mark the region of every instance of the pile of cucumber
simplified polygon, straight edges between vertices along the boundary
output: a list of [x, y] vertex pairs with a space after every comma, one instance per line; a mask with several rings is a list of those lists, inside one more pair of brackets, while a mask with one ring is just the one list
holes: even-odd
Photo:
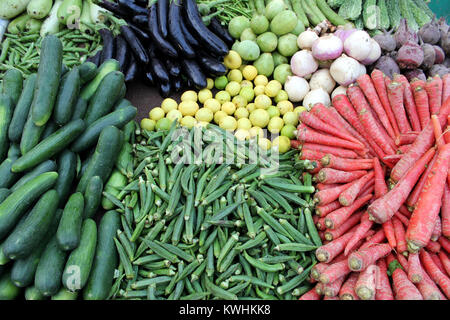
[[127, 146], [134, 140], [136, 108], [124, 98], [126, 90], [123, 74], [118, 71], [118, 61], [108, 59], [99, 68], [88, 62], [69, 70], [62, 63], [62, 43], [56, 36], [48, 35], [42, 40], [41, 59], [38, 71], [23, 81], [21, 72], [12, 68], [4, 76], [0, 98], [0, 299], [14, 299], [24, 292], [26, 299], [63, 299], [76, 298], [81, 289], [85, 299], [106, 299], [112, 286], [114, 271], [117, 266], [117, 255], [113, 240], [120, 223], [119, 213], [108, 211], [101, 219], [98, 226], [94, 219], [100, 218], [103, 188], [109, 189], [114, 180], [112, 173], [116, 170], [125, 172], [132, 163], [132, 156]]

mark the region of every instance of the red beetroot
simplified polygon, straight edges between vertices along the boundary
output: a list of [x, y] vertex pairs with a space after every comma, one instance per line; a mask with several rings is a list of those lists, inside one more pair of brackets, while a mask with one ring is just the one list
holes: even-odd
[[391, 252], [391, 247], [387, 244], [376, 244], [376, 245], [353, 252], [349, 255], [348, 262], [349, 268], [353, 271], [360, 271], [366, 269], [369, 265], [374, 264], [377, 260], [386, 256]]
[[422, 63], [424, 59], [424, 54], [422, 48], [416, 43], [409, 41], [400, 47], [397, 53], [396, 61], [401, 69], [415, 69], [419, 67]]
[[402, 269], [398, 268], [392, 274], [395, 296], [396, 300], [424, 300], [418, 289], [414, 285], [408, 278], [405, 272]]
[[358, 273], [352, 272], [348, 277], [341, 287], [339, 294], [340, 299], [343, 300], [359, 300], [359, 298], [356, 293], [355, 290], [356, 283], [358, 279], [359, 275]]

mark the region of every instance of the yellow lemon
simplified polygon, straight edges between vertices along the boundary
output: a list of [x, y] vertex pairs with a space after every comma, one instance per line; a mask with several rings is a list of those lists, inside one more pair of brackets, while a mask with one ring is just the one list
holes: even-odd
[[269, 150], [271, 147], [271, 141], [269, 139], [265, 138], [259, 138], [258, 143], [259, 147], [264, 150]]
[[246, 97], [247, 102], [252, 102], [255, 96], [254, 91], [251, 87], [247, 86], [244, 87], [242, 87], [239, 93], [239, 95], [244, 97], [245, 99]]
[[275, 138], [272, 143], [272, 147], [278, 149], [279, 153], [284, 153], [290, 150], [290, 140], [288, 137], [284, 136], [279, 136]]
[[250, 80], [250, 81], [254, 80], [258, 73], [256, 67], [255, 67], [252, 65], [248, 65], [244, 67], [242, 71], [243, 76], [246, 80]]
[[189, 91], [185, 91], [181, 96], [181, 101], [192, 101], [196, 102], [198, 97], [196, 92], [192, 90], [187, 90]]
[[280, 90], [277, 95], [276, 95], [274, 99], [276, 103], [280, 103], [279, 102], [288, 100], [288, 95], [286, 91], [284, 90]]
[[248, 111], [250, 113], [256, 109], [256, 108], [254, 103], [251, 103], [247, 104], [246, 108]]
[[283, 119], [282, 119], [279, 117], [275, 117], [271, 118], [267, 126], [268, 130], [272, 133], [275, 134], [279, 133], [282, 128], [284, 124]]
[[235, 118], [231, 116], [226, 116], [220, 120], [219, 126], [224, 129], [226, 130], [233, 131], [237, 128], [237, 122]]
[[256, 96], [255, 101], [254, 99], [255, 107], [258, 109], [267, 109], [268, 107], [272, 105], [272, 100], [266, 95], [263, 94], [261, 95]]
[[246, 98], [240, 95], [236, 95], [238, 96], [233, 97], [232, 102], [233, 103], [239, 108], [240, 107], [245, 107], [247, 104], [248, 103]]
[[293, 111], [288, 111], [290, 112], [286, 112], [283, 116], [283, 120], [286, 125], [290, 125], [297, 126], [298, 122], [298, 115], [297, 113]]
[[208, 126], [209, 123], [204, 121], [198, 121], [197, 123], [196, 121], [195, 127], [200, 127], [198, 128], [203, 127], [204, 127], [204, 128]]
[[178, 109], [182, 114], [184, 116], [194, 116], [197, 111], [199, 108], [197, 102], [191, 101], [183, 101], [179, 104]]
[[149, 112], [149, 116], [151, 120], [157, 121], [163, 118], [164, 118], [165, 114], [164, 110], [162, 108], [158, 107], [155, 108], [154, 108]]
[[239, 94], [241, 87], [239, 83], [235, 81], [230, 81], [225, 88], [226, 91], [233, 97]]
[[250, 117], [249, 118], [253, 125], [262, 128], [266, 127], [269, 122], [270, 118], [270, 117], [267, 111], [263, 109], [255, 109], [254, 111], [250, 113]]
[[265, 86], [261, 85], [258, 85], [254, 87], [254, 92], [255, 96], [263, 95], [265, 91]]
[[267, 77], [263, 75], [257, 75], [254, 80], [254, 82], [255, 86], [260, 85], [266, 86], [268, 83], [269, 82]]
[[210, 109], [206, 108], [202, 108], [198, 110], [195, 115], [196, 120], [206, 122], [211, 122], [213, 119], [214, 114], [213, 113]]
[[214, 88], [214, 80], [210, 78], [207, 78], [207, 86], [206, 88], [210, 90], [213, 88]]
[[236, 138], [241, 141], [248, 140], [250, 138], [250, 134], [249, 134], [248, 130], [242, 129], [238, 129], [237, 131], [236, 129], [235, 136]]
[[203, 89], [198, 92], [198, 99], [200, 103], [203, 103], [209, 99], [213, 97], [213, 96], [212, 92], [208, 89]]
[[172, 110], [167, 113], [166, 117], [172, 121], [178, 121], [183, 117], [182, 113], [178, 110], [174, 109], [176, 110]]
[[217, 111], [214, 115], [214, 122], [217, 124], [219, 124], [221, 119], [227, 116], [227, 113], [221, 110], [219, 111]]
[[214, 113], [220, 110], [221, 109], [221, 105], [219, 101], [215, 99], [211, 98], [207, 100], [206, 100], [203, 106], [209, 109]]
[[242, 89], [242, 87], [248, 87], [253, 88], [254, 86], [252, 82], [248, 80], [242, 80], [240, 84]]
[[161, 107], [164, 111], [166, 113], [170, 112], [169, 111], [177, 109], [178, 105], [176, 101], [174, 99], [170, 98], [165, 98], [161, 104]]
[[249, 129], [250, 136], [252, 137], [256, 137], [256, 136], [260, 137], [264, 137], [264, 130], [262, 128], [255, 126]]
[[270, 118], [277, 117], [281, 116], [280, 115], [280, 113], [277, 107], [273, 106], [269, 106], [267, 109], [268, 114], [269, 113]]
[[189, 129], [195, 126], [196, 122], [197, 122], [195, 118], [191, 116], [185, 116], [180, 120], [180, 124], [185, 127], [189, 128]]
[[236, 105], [232, 102], [224, 102], [226, 103], [222, 104], [221, 109], [223, 111], [229, 115], [233, 115], [236, 110]]
[[145, 118], [143, 119], [142, 119], [140, 124], [141, 128], [150, 131], [154, 131], [156, 123], [157, 122], [151, 119]]
[[232, 69], [237, 69], [241, 66], [242, 62], [242, 59], [238, 53], [239, 52], [233, 51], [235, 50], [230, 50], [224, 59], [224, 64], [227, 68]]
[[302, 106], [299, 106], [295, 108], [294, 111], [295, 112], [299, 115], [301, 113], [308, 110], [306, 109], [308, 108], [306, 108]]
[[276, 80], [271, 80], [265, 87], [265, 94], [270, 97], [272, 98], [276, 97], [276, 96], [282, 88], [282, 86], [280, 82]]
[[251, 121], [249, 119], [245, 118], [241, 118], [237, 120], [237, 128], [241, 129], [245, 129], [247, 130], [251, 129], [252, 125]]
[[281, 115], [287, 114], [286, 113], [294, 110], [294, 108], [292, 102], [288, 101], [282, 101], [278, 103], [277, 106], [280, 111]]
[[230, 81], [235, 81], [239, 83], [242, 81], [242, 75], [241, 71], [237, 69], [232, 69], [234, 70], [230, 70], [227, 76], [229, 82]]
[[249, 114], [249, 111], [244, 107], [238, 107], [235, 112], [234, 114], [235, 118], [239, 119], [244, 118], [248, 118]]
[[222, 90], [218, 92], [217, 92], [215, 96], [215, 100], [216, 99], [222, 104], [226, 102], [231, 101], [231, 97], [230, 94], [226, 91]]

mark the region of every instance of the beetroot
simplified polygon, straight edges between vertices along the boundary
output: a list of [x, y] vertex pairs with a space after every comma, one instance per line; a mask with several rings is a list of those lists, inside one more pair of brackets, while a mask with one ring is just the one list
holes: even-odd
[[424, 59], [424, 53], [421, 47], [417, 43], [411, 42], [406, 42], [398, 51], [396, 60], [398, 64], [401, 69], [414, 69], [420, 66]]
[[435, 64], [441, 64], [443, 63], [445, 59], [445, 55], [444, 51], [441, 47], [434, 45], [433, 47], [435, 51]]
[[450, 28], [447, 24], [445, 19], [444, 18], [440, 18], [438, 24], [440, 32], [440, 45], [443, 50], [445, 54], [450, 55]]
[[445, 66], [446, 65], [440, 64], [434, 64], [429, 71], [429, 76], [432, 77], [436, 75], [438, 75], [441, 77], [442, 77], [450, 72], [450, 69]]
[[422, 69], [412, 69], [414, 70], [409, 70], [404, 73], [405, 76], [408, 80], [410, 82], [415, 78], [425, 81], [426, 81], [426, 76]]
[[396, 73], [400, 74], [400, 69], [394, 59], [390, 57], [385, 55], [386, 56], [381, 56], [380, 58], [375, 65], [374, 68], [378, 69], [384, 73], [386, 75], [391, 78], [393, 78], [393, 74]]
[[450, 57], [446, 57], [443, 64], [448, 68], [450, 68]]
[[394, 37], [396, 41], [396, 47], [399, 48], [408, 42], [414, 43], [418, 44], [418, 36], [416, 32], [408, 27], [408, 25], [406, 19], [401, 19], [400, 25], [394, 35]]
[[382, 34], [378, 34], [373, 37], [373, 38], [380, 46], [383, 51], [391, 52], [392, 51], [396, 49], [396, 42], [393, 35], [391, 34], [392, 30], [388, 32], [384, 30]]
[[435, 18], [435, 16], [431, 22], [427, 23], [421, 27], [418, 33], [419, 36], [425, 43], [434, 44], [438, 43], [441, 37], [439, 27]]
[[434, 46], [428, 43], [422, 43], [421, 47], [423, 51], [424, 58], [421, 67], [427, 70], [428, 69], [432, 67], [435, 63], [436, 56], [436, 52]]

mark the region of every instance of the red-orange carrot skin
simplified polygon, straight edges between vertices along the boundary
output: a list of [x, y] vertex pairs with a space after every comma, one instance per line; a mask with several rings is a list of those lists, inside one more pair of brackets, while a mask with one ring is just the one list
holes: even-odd
[[385, 178], [384, 173], [378, 158], [373, 158], [374, 164], [374, 168], [375, 188], [375, 199], [379, 198], [388, 192], [388, 190], [387, 186], [385, 182]]
[[321, 262], [312, 267], [311, 272], [311, 276], [314, 280], [319, 281], [320, 276], [329, 266], [329, 264]]
[[328, 110], [330, 109], [321, 103], [317, 103], [311, 108], [310, 112], [316, 116], [324, 122], [335, 128], [339, 130], [343, 130], [345, 133], [345, 128], [337, 121], [334, 115], [330, 110]]
[[401, 133], [405, 133], [411, 131], [411, 127], [408, 121], [404, 105], [404, 94], [403, 85], [397, 82], [391, 82], [387, 87], [389, 101], [396, 119], [400, 132]]
[[354, 233], [352, 238], [347, 244], [344, 251], [344, 254], [347, 255], [353, 250], [358, 242], [363, 239], [365, 235], [371, 228], [373, 224], [373, 222], [369, 220], [369, 217], [367, 212], [365, 212], [361, 217], [361, 221]]
[[297, 140], [293, 139], [291, 141], [290, 139], [290, 144], [292, 149], [299, 149], [301, 145], [301, 142]]
[[320, 161], [312, 161], [316, 167], [314, 169], [310, 170], [307, 171], [312, 174], [316, 174], [322, 169], [322, 165], [321, 165]]
[[438, 241], [439, 241], [439, 244], [440, 242], [442, 248], [448, 253], [450, 253], [450, 240], [447, 239], [441, 236]]
[[396, 137], [395, 142], [396, 145], [399, 146], [413, 143], [419, 134], [418, 132], [409, 132], [407, 133], [402, 133]]
[[302, 148], [301, 152], [300, 153], [300, 159], [303, 160], [321, 160], [325, 155], [324, 153], [317, 151], [316, 151], [305, 149]]
[[400, 154], [396, 154], [394, 155], [390, 155], [383, 157], [382, 161], [383, 160], [385, 162], [390, 162], [394, 164], [394, 165], [401, 159], [402, 155]]
[[426, 85], [426, 81], [416, 78], [414, 78], [410, 83], [410, 85], [413, 92], [417, 87], [420, 87], [418, 86], [423, 87]]
[[355, 181], [350, 187], [340, 194], [339, 198], [339, 202], [344, 206], [348, 206], [354, 203], [355, 200], [358, 195], [366, 184], [367, 183], [372, 180], [374, 176], [374, 172], [370, 171], [369, 173]]
[[408, 273], [408, 261], [406, 257], [404, 255], [397, 253], [396, 256], [397, 261], [398, 261], [403, 268], [406, 273]]
[[392, 277], [394, 286], [395, 298], [397, 300], [424, 300], [420, 292], [408, 278], [405, 272], [402, 269], [398, 268], [393, 272]]
[[323, 183], [346, 183], [351, 182], [361, 177], [368, 172], [363, 170], [351, 171], [344, 171], [331, 168], [322, 168], [317, 175], [317, 180]]
[[340, 186], [340, 184], [327, 184], [319, 183], [316, 185], [316, 189], [320, 191], [324, 190], [329, 189]]
[[395, 186], [395, 187], [382, 197], [376, 200], [368, 207], [368, 211], [374, 221], [378, 223], [383, 223], [390, 219], [405, 201], [412, 189], [423, 172], [426, 166], [434, 155], [435, 149], [431, 149], [421, 157], [408, 172]]
[[432, 115], [431, 118], [435, 138], [437, 147], [439, 148], [443, 146], [445, 143], [444, 138], [442, 134], [442, 130], [441, 126], [437, 117], [437, 115]]
[[386, 130], [390, 137], [394, 139], [395, 135], [394, 131], [390, 123], [386, 113], [378, 96], [377, 92], [371, 79], [369, 75], [365, 74], [357, 78], [357, 82], [370, 104], [376, 113], [382, 124]]
[[437, 75], [433, 77], [434, 78], [428, 80], [425, 86], [425, 89], [427, 93], [429, 102], [430, 110], [431, 115], [440, 113], [439, 112], [440, 108], [442, 104], [442, 100], [443, 84], [442, 79]]
[[424, 247], [428, 250], [427, 251], [434, 253], [438, 253], [440, 251], [441, 247], [439, 242], [433, 241], [429, 241], [427, 245]]
[[427, 248], [426, 249], [430, 256], [433, 261], [438, 268], [442, 273], [446, 275], [446, 272], [444, 266], [441, 261], [437, 253], [432, 251]]
[[349, 241], [352, 236], [352, 235], [351, 231], [342, 236], [336, 239], [335, 239], [327, 244], [322, 246], [317, 249], [316, 250], [316, 256], [318, 259], [320, 261], [319, 256], [323, 255], [326, 259], [320, 262], [322, 262], [328, 263], [331, 261], [343, 251], [347, 242]]
[[318, 230], [320, 231], [324, 231], [326, 230], [325, 221], [325, 217], [320, 217], [316, 223], [317, 224], [315, 224]]
[[321, 205], [325, 205], [330, 203], [338, 199], [340, 194], [347, 188], [351, 186], [351, 182], [350, 182], [348, 183], [331, 188], [319, 191], [314, 196], [314, 201], [318, 203], [317, 204]]
[[406, 144], [408, 145], [403, 145], [398, 147], [398, 151], [402, 154], [404, 154], [408, 152], [409, 152], [409, 151], [412, 146], [412, 144]]
[[410, 253], [408, 257], [408, 279], [413, 283], [418, 283], [423, 280], [422, 279], [422, 272], [419, 255], [418, 253]]
[[404, 92], [404, 103], [405, 107], [412, 129], [416, 131], [421, 131], [421, 126], [420, 121], [416, 109], [416, 107], [411, 87], [409, 82], [404, 75], [397, 74], [394, 76], [394, 80], [399, 82], [402, 84]]
[[[375, 187], [374, 186], [374, 180], [372, 180], [367, 184], [363, 188], [358, 196], [361, 197], [362, 197], [369, 194], [373, 194], [374, 192]], [[372, 197], [371, 202], [373, 199]]]
[[434, 282], [429, 276], [425, 270], [421, 267], [423, 279], [420, 283], [417, 284], [417, 287], [425, 300], [447, 300], [440, 290]]
[[342, 225], [354, 212], [358, 210], [368, 202], [373, 196], [372, 194], [368, 194], [359, 198], [350, 206], [341, 208], [330, 213], [325, 217], [325, 223], [328, 229], [335, 229]]
[[325, 284], [324, 283], [323, 289], [326, 297], [334, 297], [338, 296], [340, 289], [345, 279], [345, 276], [339, 278], [333, 282]]
[[356, 226], [360, 220], [362, 212], [359, 212], [354, 214], [343, 223], [342, 225], [335, 229], [328, 229], [325, 231], [325, 235], [328, 240], [332, 240], [337, 238], [344, 234], [348, 231], [350, 230], [351, 232], [355, 231], [356, 227]]
[[416, 251], [425, 246], [430, 241], [436, 220], [440, 210], [443, 195], [450, 161], [450, 144], [447, 144], [439, 150], [436, 161], [433, 166], [423, 188], [415, 209], [411, 217], [409, 226], [406, 233], [406, 238], [408, 242], [408, 246], [411, 251]]
[[396, 137], [400, 132], [393, 112], [389, 100], [385, 80], [384, 74], [379, 70], [376, 69], [371, 73], [371, 77], [374, 85], [384, 109], [392, 127], [394, 131]]
[[396, 248], [397, 244], [396, 242], [394, 226], [393, 225], [392, 220], [389, 220], [382, 224], [382, 228], [388, 241], [388, 242], [393, 249]]
[[325, 154], [331, 154], [345, 158], [355, 159], [359, 157], [355, 152], [347, 149], [329, 146], [318, 144], [308, 143], [304, 143], [302, 146], [302, 150], [306, 150], [317, 151], [321, 152]]
[[377, 276], [376, 291], [375, 300], [394, 300], [394, 297], [387, 273], [387, 266], [385, 260], [386, 259], [379, 259], [377, 263], [378, 270], [377, 272]]
[[367, 161], [371, 159], [348, 159], [335, 156], [336, 155], [328, 154], [321, 159], [321, 163], [323, 167], [333, 168], [333, 169], [345, 171], [367, 170], [372, 169], [373, 165], [373, 161]]
[[393, 217], [392, 219], [397, 245], [397, 252], [401, 254], [407, 253], [407, 244], [405, 236], [405, 229], [402, 223], [397, 217]]
[[[371, 236], [366, 238], [366, 242], [365, 242], [360, 246], [359, 250], [365, 249], [377, 244], [384, 242], [385, 238], [385, 234], [383, 229], [380, 229]], [[369, 230], [368, 233], [373, 232], [373, 230]]]
[[356, 283], [358, 279], [359, 274], [354, 272], [352, 272], [347, 278], [347, 279], [343, 284], [339, 292], [339, 296], [341, 300], [359, 300], [359, 298], [356, 293], [355, 290]]
[[[377, 269], [376, 265], [372, 264], [365, 269], [360, 272], [358, 279], [355, 286], [355, 290], [360, 299], [365, 300], [373, 300], [375, 299], [377, 280]], [[363, 296], [361, 291], [361, 289], [365, 289], [370, 293], [369, 296]]]
[[313, 288], [307, 292], [300, 297], [299, 300], [320, 300], [321, 298], [322, 297], [318, 294], [317, 293], [315, 288]]
[[437, 216], [435, 225], [434, 226], [431, 238], [432, 241], [437, 241], [440, 237], [442, 234], [442, 227], [441, 218], [438, 216]]
[[444, 103], [450, 96], [450, 74], [448, 73], [442, 77], [443, 86], [442, 91], [442, 99], [441, 103], [444, 104]]
[[447, 125], [447, 126], [444, 132], [445, 132], [443, 136], [444, 136], [444, 139], [445, 143], [450, 143], [450, 125]]
[[[353, 271], [360, 271], [366, 269], [370, 265], [375, 263], [380, 259], [384, 257], [390, 253], [392, 249], [389, 244], [375, 244], [377, 245], [372, 245], [368, 247], [362, 248], [358, 250], [351, 253], [348, 258], [349, 268]], [[354, 265], [352, 268], [352, 262], [358, 262], [358, 266]]]
[[416, 105], [418, 115], [422, 130], [425, 128], [430, 119], [430, 108], [428, 98], [428, 96], [423, 86], [418, 86], [414, 89], [413, 93]]
[[398, 211], [394, 214], [394, 217], [398, 219], [403, 224], [405, 228], [407, 228], [409, 224], [409, 222], [408, 218]]
[[324, 284], [319, 282], [318, 282], [315, 287], [315, 290], [317, 294], [322, 295], [324, 294], [323, 288], [324, 290]]
[[429, 253], [425, 250], [420, 250], [420, 258], [423, 266], [427, 273], [430, 277], [441, 289], [447, 298], [450, 298], [450, 280], [439, 268], [434, 261]]
[[438, 254], [441, 262], [444, 268], [447, 275], [448, 277], [450, 274], [450, 259], [444, 251], [440, 251]]
[[320, 276], [320, 281], [325, 284], [331, 283], [342, 277], [343, 277], [350, 273], [351, 271], [348, 267], [347, 261], [346, 260], [342, 260], [342, 261], [334, 263], [329, 265], [327, 269], [322, 272]]
[[435, 162], [437, 157], [437, 153], [436, 153], [433, 158], [427, 166], [424, 173], [421, 176], [419, 180], [413, 190], [408, 197], [406, 201], [406, 206], [407, 204], [409, 211], [413, 211], [416, 205], [428, 176]]
[[323, 217], [324, 217], [329, 213], [340, 208], [341, 206], [342, 205], [338, 202], [340, 201], [334, 201], [330, 203], [322, 206], [316, 206], [315, 211], [318, 216]]

